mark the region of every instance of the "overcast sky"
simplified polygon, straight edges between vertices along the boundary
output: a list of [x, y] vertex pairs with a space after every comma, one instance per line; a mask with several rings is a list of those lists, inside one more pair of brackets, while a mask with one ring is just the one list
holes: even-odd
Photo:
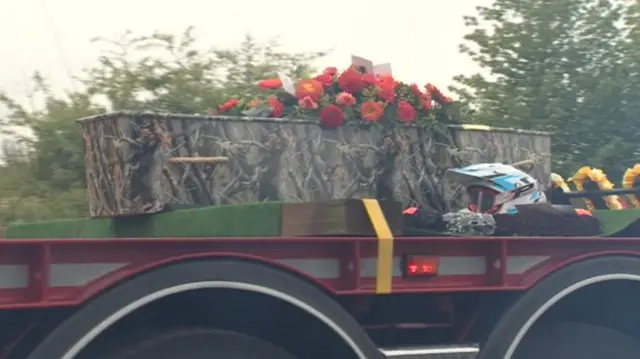
[[260, 39], [277, 37], [287, 50], [295, 51], [333, 49], [332, 53], [318, 65], [344, 67], [349, 63], [351, 54], [367, 57], [377, 63], [390, 62], [395, 76], [406, 81], [422, 83], [431, 82], [443, 88], [450, 84], [453, 75], [474, 72], [478, 69], [464, 56], [458, 53], [458, 46], [467, 31], [463, 25], [462, 16], [474, 13], [474, 6], [488, 4], [491, 0], [453, 0], [445, 1], [423, 0], [240, 0], [230, 1], [182, 0], [178, 1], [138, 0], [110, 0], [106, 1], [86, 0], [2, 0], [0, 12], [0, 87], [18, 96], [27, 92], [28, 86], [25, 80], [33, 71], [39, 70], [49, 77], [56, 88], [69, 88], [69, 79], [66, 73], [63, 59], [51, 33], [54, 29], [74, 74], [93, 63], [99, 50], [89, 42], [92, 37], [114, 37], [129, 29], [139, 34], [156, 30], [178, 34], [188, 26], [195, 26], [197, 36], [203, 47], [235, 45], [248, 31]]

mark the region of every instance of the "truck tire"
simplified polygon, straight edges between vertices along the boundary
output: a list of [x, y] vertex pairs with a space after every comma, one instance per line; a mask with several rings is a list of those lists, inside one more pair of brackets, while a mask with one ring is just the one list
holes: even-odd
[[381, 358], [381, 353], [363, 329], [351, 315], [328, 295], [317, 287], [293, 274], [266, 264], [237, 259], [220, 258], [216, 259], [204, 259], [170, 264], [141, 273], [106, 290], [88, 301], [43, 339], [25, 359], [79, 359], [82, 352], [102, 333], [127, 315], [156, 300], [184, 292], [210, 288], [223, 288], [250, 291], [277, 298], [305, 311], [327, 326], [344, 343], [350, 348], [353, 354], [349, 359], [366, 359]]
[[221, 358], [228, 359], [295, 359], [291, 354], [261, 339], [237, 333], [226, 331], [204, 328], [176, 329], [144, 335], [135, 343], [115, 343], [119, 348], [99, 359], [174, 359], [178, 358], [201, 359]]
[[625, 334], [609, 328], [583, 323], [562, 322], [540, 328], [528, 336], [515, 353], [515, 359], [566, 359], [570, 358], [591, 359], [611, 358], [620, 359], [635, 359], [640, 358], [640, 341]]
[[[515, 355], [521, 345], [526, 345], [527, 341], [534, 340], [541, 341], [536, 336], [534, 324], [538, 324], [540, 319], [547, 310], [567, 296], [576, 291], [587, 286], [611, 280], [623, 280], [640, 282], [640, 258], [628, 256], [608, 256], [584, 260], [569, 265], [551, 274], [537, 283], [520, 297], [503, 315], [493, 329], [487, 340], [481, 346], [481, 350], [477, 359], [521, 359]], [[601, 346], [608, 345], [599, 339], [595, 342]], [[539, 358], [551, 358], [552, 353]], [[553, 326], [544, 328], [551, 333]], [[632, 346], [628, 345], [629, 350], [636, 353]], [[634, 354], [633, 358], [640, 358], [639, 354]], [[554, 348], [546, 348], [548, 352]], [[580, 329], [581, 332], [588, 329]], [[590, 358], [588, 355], [582, 358]], [[534, 336], [533, 340], [530, 335]]]

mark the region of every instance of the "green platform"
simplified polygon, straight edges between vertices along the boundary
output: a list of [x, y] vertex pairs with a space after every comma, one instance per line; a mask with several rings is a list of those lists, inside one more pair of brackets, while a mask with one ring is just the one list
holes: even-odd
[[264, 202], [251, 204], [214, 206], [179, 210], [145, 216], [138, 216], [114, 219], [108, 218], [89, 219], [84, 218], [44, 221], [28, 223], [11, 223], [6, 229], [6, 238], [11, 239], [72, 238], [100, 238], [165, 237], [248, 237], [279, 236], [281, 221], [281, 203], [275, 202]]
[[[124, 217], [115, 219], [108, 218], [98, 219], [79, 218], [25, 223], [11, 223], [6, 229], [6, 239], [78, 238], [107, 238], [212, 237], [271, 237], [280, 236], [281, 226], [282, 202], [263, 202], [249, 204], [214, 206], [190, 209], [185, 209], [145, 216]], [[598, 210], [593, 213], [602, 223], [602, 237], [630, 236], [640, 237], [640, 209], [614, 211], [608, 210]], [[441, 236], [443, 234], [431, 233], [414, 233], [413, 235]]]
[[627, 236], [640, 237], [640, 209], [626, 209], [624, 210], [598, 210], [594, 211], [594, 215], [600, 220], [602, 229], [602, 237], [623, 236]]

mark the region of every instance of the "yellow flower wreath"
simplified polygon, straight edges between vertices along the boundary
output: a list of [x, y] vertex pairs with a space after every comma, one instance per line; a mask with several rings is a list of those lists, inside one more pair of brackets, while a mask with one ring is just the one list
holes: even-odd
[[[613, 184], [608, 180], [606, 175], [602, 170], [586, 166], [579, 169], [574, 176], [569, 179], [569, 181], [574, 183], [577, 190], [581, 192], [584, 191], [584, 184], [587, 179], [597, 184], [598, 188], [602, 190], [609, 190], [614, 188]], [[617, 210], [625, 208], [620, 201], [620, 197], [616, 195], [609, 196], [605, 196], [604, 199], [606, 204], [609, 209]], [[595, 209], [595, 206], [591, 200], [585, 199], [587, 209], [591, 211]]]
[[[640, 176], [640, 163], [633, 167], [626, 170], [623, 176], [622, 184], [623, 188], [630, 189], [634, 188], [636, 183], [636, 179]], [[628, 194], [626, 196], [631, 204], [636, 208], [640, 208], [640, 202], [635, 194]]]

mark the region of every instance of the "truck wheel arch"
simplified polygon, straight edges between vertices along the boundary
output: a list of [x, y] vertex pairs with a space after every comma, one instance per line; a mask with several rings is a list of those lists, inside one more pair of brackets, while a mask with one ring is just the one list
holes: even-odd
[[358, 323], [339, 305], [320, 289], [294, 275], [267, 265], [240, 260], [220, 259], [209, 259], [172, 264], [140, 274], [107, 290], [88, 302], [59, 326], [40, 343], [27, 358], [32, 359], [42, 359], [56, 357], [63, 359], [73, 359], [96, 338], [108, 328], [135, 310], [164, 297], [183, 292], [209, 288], [224, 288], [255, 292], [280, 299], [310, 314], [327, 326], [349, 346], [354, 354], [354, 358], [363, 359], [373, 358], [380, 355], [376, 347]]
[[332, 294], [332, 289], [324, 283], [314, 278], [287, 265], [262, 257], [236, 253], [204, 252], [202, 253], [173, 256], [150, 262], [143, 265], [136, 265], [125, 272], [120, 272], [116, 271], [101, 278], [94, 283], [90, 284], [80, 297], [81, 300], [88, 300], [100, 294], [109, 288], [117, 285], [122, 281], [129, 280], [144, 273], [168, 266], [192, 261], [213, 260], [234, 260], [258, 264], [286, 271], [299, 278], [319, 288], [327, 294]]
[[636, 258], [640, 260], [640, 251], [606, 251], [590, 252], [579, 255], [568, 255], [557, 259], [552, 262], [548, 259], [538, 264], [534, 267], [524, 276], [518, 282], [520, 286], [527, 287], [531, 287], [548, 276], [576, 263], [598, 258], [609, 257], [623, 257]]
[[512, 359], [515, 352], [519, 345], [533, 326], [549, 309], [572, 293], [591, 285], [608, 281], [619, 280], [628, 280], [640, 283], [640, 258], [633, 256], [618, 256], [592, 257], [572, 263], [545, 277], [520, 297], [504, 314], [493, 329], [481, 351], [478, 359], [490, 359], [495, 358]]

